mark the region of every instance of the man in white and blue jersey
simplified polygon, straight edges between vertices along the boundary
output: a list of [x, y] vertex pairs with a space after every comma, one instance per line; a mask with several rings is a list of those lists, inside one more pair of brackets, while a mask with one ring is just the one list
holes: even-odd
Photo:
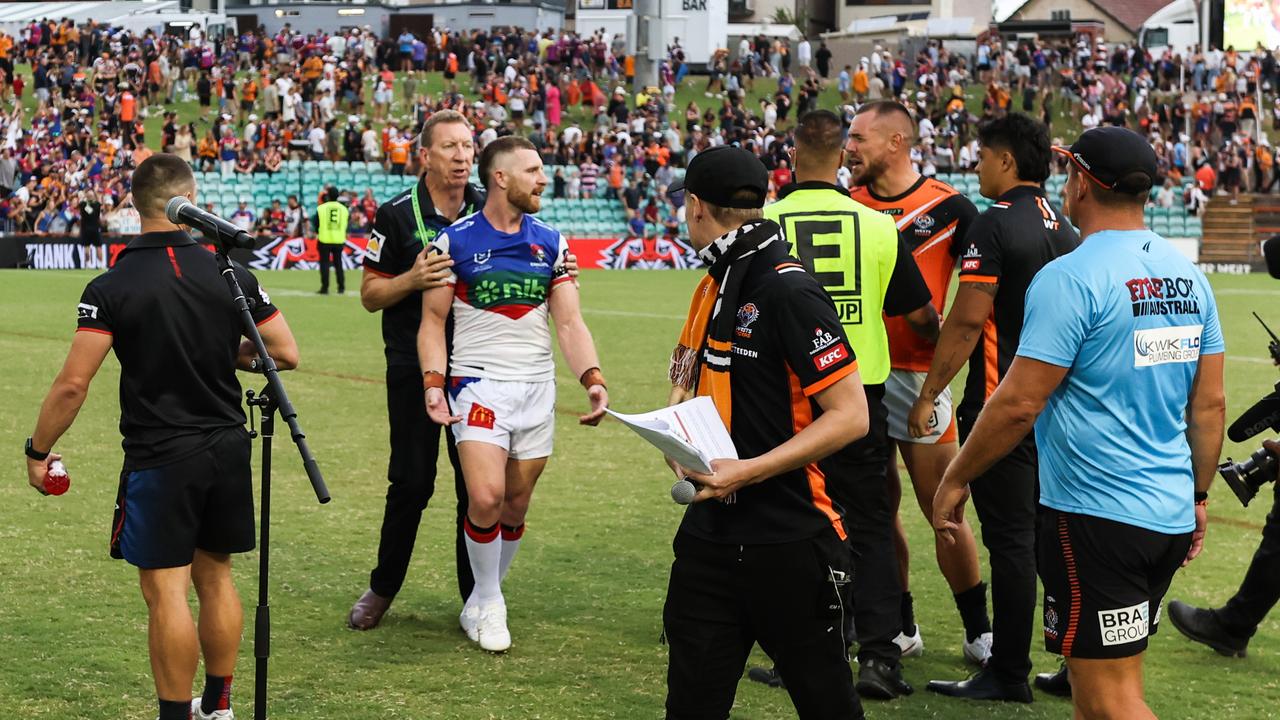
[[1160, 603], [1176, 570], [1199, 554], [1205, 533], [1205, 504], [1221, 447], [1224, 421], [1223, 370], [1224, 344], [1212, 290], [1203, 274], [1164, 239], [1144, 227], [1143, 207], [1157, 176], [1155, 153], [1141, 136], [1121, 127], [1090, 129], [1069, 148], [1054, 148], [1072, 160], [1061, 206], [1083, 237], [1082, 246], [1044, 266], [1027, 290], [1025, 318], [1017, 358], [982, 413], [960, 454], [948, 469], [934, 502], [933, 526], [948, 539], [960, 520], [968, 482], [1003, 454], [1034, 426], [1038, 448], [1041, 514], [1037, 568], [1045, 588], [1044, 627], [1046, 649], [1066, 657], [1078, 718], [1154, 718], [1143, 697], [1142, 657], [1158, 623]]
[[[547, 184], [538, 152], [526, 139], [512, 136], [492, 141], [481, 154], [478, 172], [488, 194], [483, 211], [461, 218], [433, 240], [433, 247], [453, 257], [454, 266], [445, 286], [424, 291], [417, 350], [424, 380], [428, 416], [439, 424], [453, 427], [469, 497], [464, 529], [475, 586], [460, 615], [461, 628], [486, 651], [503, 652], [511, 646], [501, 583], [519, 546], [532, 491], [551, 454], [554, 428], [555, 372], [548, 318], [555, 322], [559, 344], [571, 370], [586, 390], [592, 410], [579, 421], [594, 426], [602, 417], [609, 399], [592, 338], [581, 316], [578, 291], [566, 265], [568, 245], [561, 233], [531, 216], [540, 209], [540, 197]], [[452, 355], [446, 351], [445, 324], [451, 310], [453, 315]], [[450, 378], [446, 389], [446, 360]]]

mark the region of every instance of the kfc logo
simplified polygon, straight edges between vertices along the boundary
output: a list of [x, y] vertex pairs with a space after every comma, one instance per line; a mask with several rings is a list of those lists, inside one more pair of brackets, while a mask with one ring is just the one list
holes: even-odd
[[823, 371], [835, 364], [849, 357], [848, 350], [842, 342], [823, 354], [814, 358], [814, 363], [818, 371]]

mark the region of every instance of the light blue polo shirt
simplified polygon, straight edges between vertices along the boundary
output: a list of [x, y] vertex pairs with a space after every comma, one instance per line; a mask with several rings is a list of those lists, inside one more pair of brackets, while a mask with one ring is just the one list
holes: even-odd
[[1185, 416], [1200, 354], [1223, 353], [1225, 348], [1213, 293], [1204, 275], [1162, 237], [1150, 231], [1100, 231], [1089, 236], [1078, 249], [1051, 262], [1038, 273], [1027, 291], [1024, 326], [1017, 355], [1070, 369], [1035, 424], [1042, 504], [1057, 510], [1100, 517], [1172, 535], [1194, 530], [1194, 482]]

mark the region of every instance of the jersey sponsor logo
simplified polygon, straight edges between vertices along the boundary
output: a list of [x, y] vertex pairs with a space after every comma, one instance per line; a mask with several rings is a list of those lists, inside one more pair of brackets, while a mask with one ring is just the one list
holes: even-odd
[[1149, 601], [1144, 601], [1136, 605], [1120, 609], [1099, 611], [1098, 615], [1101, 639], [1103, 646], [1110, 646], [1131, 643], [1147, 638], [1149, 629], [1148, 620]]
[[961, 267], [961, 271], [975, 271], [979, 269], [981, 261], [978, 259], [971, 259], [962, 260]]
[[270, 297], [263, 287], [259, 285], [258, 292], [263, 304], [266, 305], [271, 303]]
[[745, 348], [735, 344], [731, 347], [734, 354], [743, 356], [752, 359], [757, 359], [758, 355], [757, 351]]
[[1126, 281], [1125, 285], [1129, 291], [1134, 317], [1153, 315], [1200, 315], [1200, 309], [1194, 279], [1182, 277], [1165, 277], [1161, 278], [1143, 277]]
[[380, 261], [381, 250], [385, 241], [385, 236], [379, 231], [375, 229], [371, 231], [365, 250], [365, 258], [375, 262]]
[[815, 328], [812, 342], [813, 346], [810, 354], [812, 356], [829, 347], [837, 342], [837, 338], [829, 332], [819, 328]]
[[1059, 635], [1058, 628], [1059, 616], [1054, 606], [1050, 604], [1050, 600], [1046, 598], [1046, 603], [1044, 613], [1044, 632], [1045, 636], [1051, 639], [1057, 639]]
[[495, 412], [477, 403], [473, 403], [467, 418], [467, 426], [474, 427], [493, 430], [496, 419]]
[[845, 344], [841, 343], [813, 359], [816, 369], [822, 372], [835, 364], [850, 357]]
[[970, 244], [962, 256], [962, 258], [969, 259], [973, 259], [975, 258], [980, 259], [982, 256], [979, 250], [977, 249], [975, 244]]
[[78, 319], [97, 319], [99, 309], [97, 306], [85, 303], [79, 303], [77, 307]]
[[760, 313], [758, 308], [753, 302], [748, 302], [737, 310], [737, 321], [736, 334], [741, 337], [746, 338], [750, 338], [752, 334], [751, 326], [759, 317]]
[[1200, 355], [1202, 325], [1189, 325], [1135, 331], [1133, 337], [1135, 367], [1146, 367], [1170, 363], [1181, 363], [1196, 362]]

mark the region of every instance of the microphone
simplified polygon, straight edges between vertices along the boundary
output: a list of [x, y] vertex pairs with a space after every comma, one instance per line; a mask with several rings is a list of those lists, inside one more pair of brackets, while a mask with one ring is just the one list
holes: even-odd
[[1280, 235], [1275, 235], [1261, 243], [1261, 250], [1266, 262], [1266, 266], [1269, 274], [1272, 278], [1280, 279]]
[[698, 490], [699, 485], [687, 477], [684, 477], [673, 484], [670, 491], [671, 496], [674, 502], [681, 505], [687, 505], [691, 503]]
[[253, 236], [227, 220], [201, 209], [182, 196], [175, 196], [166, 204], [165, 213], [170, 223], [190, 225], [198, 228], [208, 235], [215, 237], [226, 247], [253, 249], [255, 244]]
[[1280, 383], [1278, 383], [1276, 392], [1271, 393], [1264, 397], [1243, 413], [1229, 428], [1227, 434], [1230, 440], [1234, 442], [1243, 442], [1268, 428], [1280, 431]]

